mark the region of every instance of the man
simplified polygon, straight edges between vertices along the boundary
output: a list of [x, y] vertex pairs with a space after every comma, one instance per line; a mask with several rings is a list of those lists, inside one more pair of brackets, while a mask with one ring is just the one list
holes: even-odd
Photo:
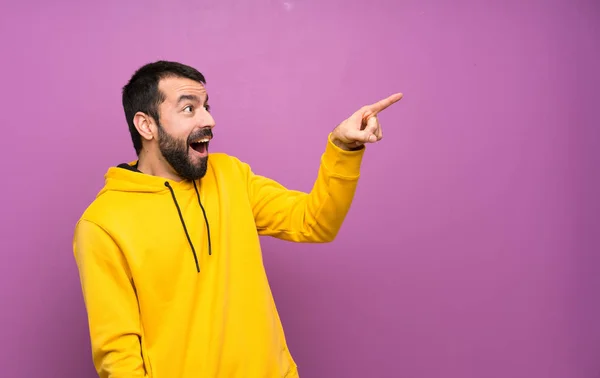
[[207, 154], [215, 123], [209, 111], [208, 96], [203, 75], [194, 68], [176, 62], [160, 61], [140, 67], [123, 89], [123, 106], [138, 160], [107, 169], [105, 185], [77, 223], [73, 246], [88, 315], [94, 365], [100, 377], [120, 378], [125, 377], [181, 378], [195, 377], [260, 378], [298, 377], [297, 367], [289, 351], [263, 266], [258, 235], [267, 235], [294, 242], [330, 242], [334, 240], [350, 207], [355, 191], [365, 144], [381, 141], [382, 133], [376, 114], [402, 98], [399, 93], [375, 104], [363, 107], [329, 133], [315, 184], [310, 194], [289, 190], [272, 180], [253, 173], [249, 166], [235, 158], [222, 153]]

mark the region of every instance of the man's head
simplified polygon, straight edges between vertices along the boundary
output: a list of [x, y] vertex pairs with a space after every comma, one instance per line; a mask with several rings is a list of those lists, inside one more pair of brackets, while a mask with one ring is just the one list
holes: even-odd
[[124, 88], [122, 94], [122, 101], [133, 144], [138, 156], [167, 163], [175, 174], [183, 179], [195, 180], [203, 177], [206, 172], [208, 156], [208, 142], [212, 137], [212, 129], [216, 123], [209, 112], [208, 97], [205, 86], [206, 81], [203, 75], [194, 68], [176, 62], [158, 61], [144, 66], [137, 70]]

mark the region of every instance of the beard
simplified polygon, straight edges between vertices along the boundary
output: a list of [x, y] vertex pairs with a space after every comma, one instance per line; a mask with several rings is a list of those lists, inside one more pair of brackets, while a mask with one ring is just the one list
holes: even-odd
[[[166, 132], [160, 124], [158, 124], [159, 144], [159, 149], [165, 159], [182, 179], [193, 181], [200, 179], [205, 176], [207, 170], [208, 160], [208, 156], [200, 158], [196, 163], [190, 157], [190, 142], [199, 138], [208, 137], [212, 138], [212, 130], [207, 128], [198, 130], [198, 131], [188, 136], [187, 140], [178, 140]], [[206, 143], [206, 149], [208, 153], [208, 143]]]

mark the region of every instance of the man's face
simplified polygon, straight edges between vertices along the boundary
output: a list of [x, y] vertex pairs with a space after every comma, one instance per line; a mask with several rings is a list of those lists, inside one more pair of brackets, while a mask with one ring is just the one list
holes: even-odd
[[165, 95], [165, 101], [159, 105], [158, 138], [159, 149], [165, 159], [182, 179], [195, 180], [201, 178], [205, 175], [207, 168], [209, 142], [212, 137], [212, 129], [215, 123], [208, 110], [208, 96], [205, 88], [202, 84], [190, 79], [180, 78], [167, 78], [160, 81], [159, 90]]

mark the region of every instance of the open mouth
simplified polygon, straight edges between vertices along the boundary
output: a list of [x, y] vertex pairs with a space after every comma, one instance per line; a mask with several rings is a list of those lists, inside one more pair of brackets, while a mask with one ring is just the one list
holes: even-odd
[[190, 147], [197, 152], [201, 154], [206, 154], [208, 147], [209, 142], [211, 138], [209, 137], [202, 137], [204, 138], [197, 139], [193, 141], [190, 143]]

